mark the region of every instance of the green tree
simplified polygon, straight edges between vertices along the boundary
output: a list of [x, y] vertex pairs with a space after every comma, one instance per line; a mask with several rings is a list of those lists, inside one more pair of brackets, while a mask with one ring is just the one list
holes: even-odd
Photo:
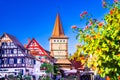
[[[103, 7], [105, 7], [109, 8], [109, 13], [104, 16], [104, 20], [103, 21], [99, 21], [95, 19], [91, 18], [91, 14], [90, 16], [86, 11], [84, 12], [80, 15], [82, 19], [86, 19], [87, 20], [86, 25], [84, 29], [79, 28], [75, 26], [72, 27], [74, 31], [78, 32], [77, 34], [77, 38], [82, 45], [79, 48], [78, 46], [78, 50], [79, 50], [84, 53], [85, 56], [87, 56], [86, 62], [87, 60], [87, 66], [91, 68], [96, 71], [97, 71], [97, 73], [103, 77], [108, 76], [112, 79], [110, 80], [118, 80], [118, 76], [120, 75], [120, 55], [119, 57], [120, 51], [120, 2], [118, 0], [114, 0], [114, 3], [112, 5], [107, 2], [106, 2], [103, 0]], [[79, 52], [78, 54], [80, 54]]]
[[41, 66], [41, 68], [45, 68], [45, 72], [48, 73], [53, 73], [53, 66], [49, 63], [44, 62]]

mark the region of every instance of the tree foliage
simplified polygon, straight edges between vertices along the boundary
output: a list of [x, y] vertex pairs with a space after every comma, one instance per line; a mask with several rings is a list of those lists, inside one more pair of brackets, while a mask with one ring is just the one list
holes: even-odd
[[53, 67], [50, 63], [44, 62], [41, 66], [41, 68], [45, 68], [45, 72], [48, 73], [52, 73], [53, 71]]
[[[93, 70], [97, 71], [97, 73], [103, 77], [108, 76], [112, 79], [110, 80], [117, 80], [119, 75], [120, 75], [120, 42], [120, 2], [118, 0], [114, 0], [114, 2], [113, 4], [109, 4], [103, 0], [103, 7], [107, 7], [109, 9], [109, 13], [108, 13], [103, 17], [104, 19], [103, 21], [99, 21], [97, 20], [92, 18], [86, 11], [84, 12], [80, 15], [82, 19], [86, 19], [87, 20], [86, 25], [84, 29], [79, 28], [75, 26], [72, 27], [75, 32], [77, 32], [77, 36], [76, 36], [78, 40], [82, 45], [79, 47], [77, 47], [80, 52], [77, 54], [81, 54], [81, 52], [83, 52], [85, 57], [87, 56], [87, 60], [86, 58], [84, 62], [86, 62], [88, 67], [92, 68]], [[78, 57], [79, 59], [79, 56], [75, 56]]]

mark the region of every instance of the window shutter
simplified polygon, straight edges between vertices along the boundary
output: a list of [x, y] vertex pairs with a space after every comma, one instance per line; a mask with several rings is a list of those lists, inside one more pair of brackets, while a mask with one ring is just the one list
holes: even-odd
[[14, 63], [17, 64], [17, 60], [18, 59], [14, 58]]
[[2, 58], [2, 64], [4, 64], [4, 60]]
[[7, 61], [9, 65], [9, 57], [7, 60]]
[[36, 64], [36, 60], [34, 60], [34, 64]]
[[22, 57], [22, 59], [22, 64], [24, 61]]

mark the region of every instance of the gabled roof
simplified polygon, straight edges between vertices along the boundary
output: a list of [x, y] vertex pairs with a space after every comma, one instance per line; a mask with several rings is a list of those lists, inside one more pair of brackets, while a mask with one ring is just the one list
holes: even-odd
[[72, 66], [76, 69], [83, 69], [83, 66], [81, 62], [76, 60], [76, 59], [72, 60], [71, 59]]
[[44, 48], [42, 48], [40, 44], [36, 41], [37, 40], [33, 38], [28, 44], [26, 47], [28, 50], [31, 46], [29, 45], [33, 42], [35, 42], [40, 50], [43, 51], [41, 52], [45, 54], [36, 53], [32, 54], [35, 56], [37, 55], [40, 56], [45, 56], [50, 57], [48, 53], [49, 51], [44, 50]]
[[0, 38], [0, 40], [3, 36], [7, 35], [12, 41], [15, 45], [16, 47], [17, 45], [17, 49], [18, 48], [23, 52], [25, 56], [34, 58], [32, 55], [25, 53], [25, 49], [26, 50], [28, 49], [24, 48], [24, 46], [18, 41], [16, 37], [10, 34], [6, 33], [4, 33]]
[[64, 33], [64, 32], [60, 19], [60, 17], [59, 12], [56, 17], [56, 21], [55, 22], [54, 27], [51, 38], [57, 38], [58, 37], [67, 38]]
[[13, 44], [17, 44], [15, 45], [19, 47], [24, 51], [26, 50], [22, 44], [18, 41], [16, 37], [7, 33], [4, 33], [15, 43]]

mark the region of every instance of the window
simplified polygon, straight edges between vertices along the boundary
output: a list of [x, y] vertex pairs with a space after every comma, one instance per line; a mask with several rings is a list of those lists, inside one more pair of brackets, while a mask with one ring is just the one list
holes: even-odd
[[8, 64], [8, 59], [6, 58], [4, 58], [4, 64]]
[[65, 42], [65, 40], [62, 41]]
[[31, 64], [31, 59], [29, 59], [29, 64]]
[[22, 53], [19, 49], [18, 51], [18, 54]]
[[59, 41], [62, 42], [62, 40]]
[[2, 48], [7, 48], [7, 43], [5, 42], [2, 43]]
[[17, 49], [14, 49], [13, 53], [14, 51], [15, 55], [17, 53]]
[[28, 53], [28, 50], [25, 50], [25, 53]]
[[53, 41], [56, 42], [56, 40]]
[[7, 53], [9, 53], [9, 49], [7, 49]]
[[2, 42], [2, 46], [4, 46], [4, 42]]
[[5, 54], [5, 50], [1, 50], [2, 54]]
[[18, 64], [22, 63], [22, 59], [20, 58], [18, 58], [17, 61]]
[[11, 50], [9, 50], [10, 55], [11, 54]]
[[7, 42], [7, 47], [10, 48], [11, 48], [10, 42]]
[[59, 42], [59, 40], [56, 41]]
[[3, 54], [6, 54], [6, 50], [3, 50]]
[[35, 45], [34, 41], [33, 43], [32, 41], [32, 45]]
[[9, 64], [14, 64], [14, 59], [12, 57], [9, 61]]
[[18, 48], [13, 44], [15, 43], [11, 42], [11, 48]]
[[28, 63], [28, 58], [26, 58], [25, 62]]

